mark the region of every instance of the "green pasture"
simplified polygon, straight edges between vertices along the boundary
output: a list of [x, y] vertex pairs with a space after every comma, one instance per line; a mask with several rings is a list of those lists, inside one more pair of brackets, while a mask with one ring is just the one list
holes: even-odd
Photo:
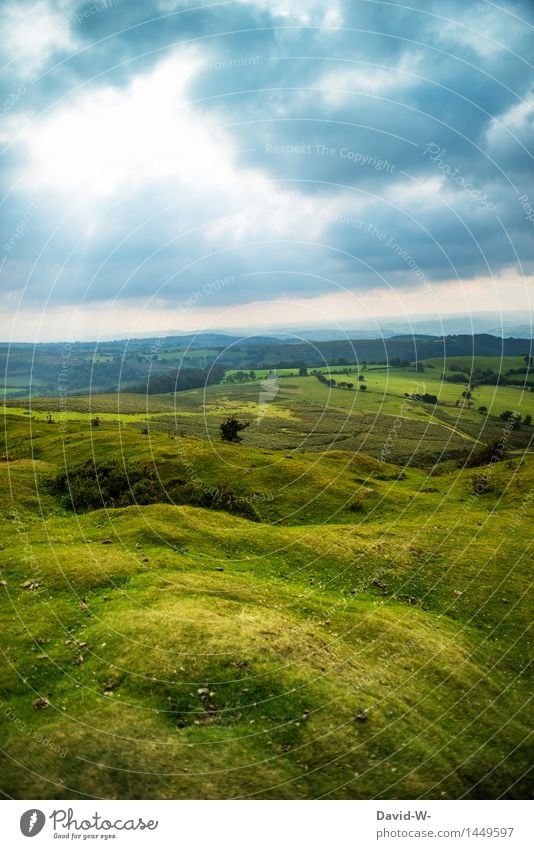
[[[90, 428], [82, 413], [59, 428], [33, 416], [5, 413], [0, 436], [0, 619], [3, 662], [0, 668], [0, 736], [2, 791], [7, 798], [334, 799], [526, 798], [531, 761], [527, 632], [530, 623], [528, 549], [531, 542], [534, 459], [526, 452], [487, 468], [488, 489], [475, 496], [471, 469], [403, 467], [346, 449], [313, 450], [312, 415], [315, 401], [293, 397], [276, 403], [296, 417], [266, 422], [279, 428], [298, 426], [306, 438], [299, 451], [254, 446], [250, 427], [241, 446], [192, 435], [170, 440], [166, 433], [106, 420], [99, 428]], [[51, 479], [85, 461], [102, 465], [111, 457], [156, 468], [162, 482], [184, 496], [177, 502], [98, 509], [75, 515], [50, 487]], [[214, 501], [210, 510], [187, 501], [202, 492], [231, 492], [233, 505], [252, 504], [255, 518], [244, 518]], [[205, 398], [199, 393], [189, 396], [189, 412], [200, 417]], [[431, 425], [409, 418], [405, 439]], [[245, 387], [231, 396], [248, 411]], [[340, 414], [331, 410], [331, 426], [341, 434]], [[217, 403], [217, 387], [209, 387], [209, 403]]]

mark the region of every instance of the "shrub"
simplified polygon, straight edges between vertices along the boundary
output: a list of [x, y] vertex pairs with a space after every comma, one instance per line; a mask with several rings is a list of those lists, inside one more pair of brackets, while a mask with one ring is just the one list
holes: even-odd
[[[492, 463], [500, 462], [506, 459], [507, 455], [502, 440], [496, 440], [486, 445], [472, 449], [465, 462], [466, 468], [475, 468]], [[463, 466], [460, 462], [459, 467]]]
[[473, 489], [474, 494], [478, 495], [486, 493], [490, 488], [489, 481], [487, 477], [483, 475], [479, 474], [475, 474], [472, 479]]
[[506, 422], [507, 424], [512, 430], [516, 430], [520, 429], [521, 423], [521, 415], [515, 411], [507, 410], [500, 414], [500, 419]]
[[162, 503], [185, 504], [233, 513], [254, 521], [259, 521], [259, 517], [246, 495], [238, 495], [225, 483], [210, 489], [198, 489], [181, 477], [162, 483], [155, 467], [136, 463], [126, 465], [120, 458], [98, 463], [88, 461], [73, 467], [49, 481], [48, 489], [60, 499], [65, 507], [79, 513], [105, 508], [120, 508], [135, 504], [142, 505]]
[[256, 511], [246, 496], [241, 496], [233, 492], [227, 484], [224, 483], [214, 489], [207, 489], [200, 492], [191, 502], [205, 508], [225, 511], [236, 514], [254, 521], [259, 521], [259, 517]]
[[438, 402], [438, 398], [436, 395], [428, 393], [415, 393], [408, 396], [413, 400], [436, 405]]
[[57, 476], [50, 484], [51, 491], [62, 499], [64, 506], [79, 513], [97, 509], [122, 507], [137, 503], [142, 505], [167, 501], [164, 490], [154, 468], [136, 463], [126, 466], [121, 459], [111, 459], [101, 463], [88, 461], [73, 467]]

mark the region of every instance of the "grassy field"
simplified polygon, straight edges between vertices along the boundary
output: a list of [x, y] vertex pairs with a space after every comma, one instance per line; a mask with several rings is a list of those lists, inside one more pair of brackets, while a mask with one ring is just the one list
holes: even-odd
[[[103, 424], [90, 428], [88, 399], [68, 399], [72, 411], [48, 425], [43, 414], [55, 405], [5, 412], [0, 440], [0, 612], [4, 661], [0, 675], [0, 726], [4, 796], [19, 798], [518, 798], [528, 793], [529, 748], [528, 603], [534, 459], [516, 447], [509, 460], [486, 467], [487, 492], [475, 496], [471, 472], [446, 462], [434, 468], [420, 468], [421, 459], [440, 454], [446, 441], [461, 453], [477, 439], [410, 402], [400, 426], [391, 431], [402, 402], [391, 395], [375, 408], [373, 398], [384, 386], [371, 387], [367, 394], [328, 389], [311, 377], [285, 382], [260, 421], [247, 429], [242, 446], [219, 442], [216, 425], [231, 408], [252, 420], [258, 413], [258, 386], [217, 387], [158, 398], [124, 397], [117, 414], [117, 396], [96, 397]], [[98, 509], [76, 515], [50, 488], [50, 479], [87, 459], [98, 466], [116, 456], [127, 470], [142, 462], [155, 469], [173, 503]], [[414, 456], [418, 464], [404, 467], [356, 451], [363, 442], [388, 460]], [[204, 493], [212, 493], [212, 510], [194, 506]], [[164, 430], [177, 426], [190, 432], [172, 441]], [[384, 453], [384, 437], [394, 433], [391, 450]], [[513, 436], [530, 439], [527, 427]], [[342, 439], [346, 420], [352, 430]]]
[[[218, 440], [220, 420], [231, 411], [247, 421], [246, 442], [253, 447], [294, 452], [322, 452], [338, 448], [365, 453], [380, 459], [403, 464], [428, 466], [445, 460], [456, 461], [466, 457], [476, 443], [501, 439], [504, 425], [498, 416], [506, 410], [516, 410], [522, 415], [534, 415], [534, 394], [514, 387], [480, 386], [473, 391], [472, 406], [465, 406], [461, 393], [466, 386], [441, 382], [438, 370], [428, 369], [420, 375], [412, 369], [375, 368], [364, 371], [366, 391], [360, 390], [356, 379], [354, 389], [330, 388], [313, 377], [280, 377], [273, 391], [266, 391], [261, 374], [253, 381], [235, 384], [224, 384], [167, 395], [119, 394], [9, 401], [4, 407], [6, 413], [44, 420], [50, 413], [57, 424], [78, 420], [87, 422], [91, 416], [98, 415], [103, 423], [119, 422], [125, 426]], [[531, 427], [523, 426], [521, 430], [507, 435], [508, 449], [523, 450], [531, 443], [534, 431]], [[405, 396], [423, 392], [437, 395], [441, 403], [436, 406], [412, 400]], [[488, 413], [477, 412], [479, 406], [486, 406]], [[339, 374], [337, 380], [351, 379]]]
[[[343, 370], [349, 370], [350, 374], [346, 379], [351, 380], [350, 375], [356, 376], [360, 373], [364, 375], [371, 371], [382, 371], [387, 370], [387, 366], [383, 365], [372, 365], [364, 369], [356, 363], [343, 366], [335, 365], [318, 366], [312, 370], [322, 374], [326, 374], [335, 376], [339, 375], [341, 380]], [[263, 379], [274, 371], [278, 377], [282, 378], [298, 376], [298, 368], [261, 369], [252, 369], [258, 379]], [[246, 373], [251, 370], [230, 369], [226, 371], [225, 378], [231, 377], [243, 371]]]
[[444, 371], [450, 371], [451, 366], [460, 366], [468, 373], [476, 368], [483, 369], [490, 369], [500, 374], [506, 374], [510, 369], [523, 368], [526, 364], [523, 356], [451, 356], [447, 358], [433, 358], [426, 360], [422, 360], [424, 365], [432, 365], [441, 372]]

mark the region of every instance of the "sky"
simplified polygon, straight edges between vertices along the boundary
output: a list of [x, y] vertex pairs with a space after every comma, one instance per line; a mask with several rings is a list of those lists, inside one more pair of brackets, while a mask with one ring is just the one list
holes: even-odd
[[381, 316], [434, 316], [517, 310], [531, 316], [534, 273], [534, 4], [529, 0], [448, 0], [400, 4], [378, 0], [239, 0], [216, 2], [165, 0], [47, 0], [3, 0], [0, 45], [0, 340], [41, 341], [239, 328], [245, 334], [257, 327], [324, 326], [338, 330], [365, 319], [378, 325]]

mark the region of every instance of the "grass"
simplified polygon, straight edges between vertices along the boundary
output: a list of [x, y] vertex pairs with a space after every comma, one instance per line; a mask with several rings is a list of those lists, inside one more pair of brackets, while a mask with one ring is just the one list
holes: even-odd
[[[233, 446], [192, 435], [173, 440], [152, 426], [148, 434], [119, 420], [88, 428], [87, 412], [50, 426], [39, 415], [4, 414], [0, 470], [0, 611], [5, 661], [0, 672], [0, 726], [4, 795], [19, 798], [519, 798], [528, 792], [529, 749], [528, 602], [534, 460], [528, 452], [488, 468], [489, 491], [474, 497], [471, 471], [444, 464], [439, 469], [405, 468], [351, 450], [319, 449], [308, 429], [317, 413], [317, 400], [299, 397], [307, 384], [328, 391], [311, 377], [276, 397], [270, 440], [275, 443], [283, 428], [301, 428], [305, 435], [300, 449], [288, 452], [262, 446], [248, 428], [243, 445]], [[201, 491], [230, 486], [236, 498], [253, 504], [260, 522], [182, 503], [102, 509], [76, 516], [51, 494], [46, 481], [83, 460], [111, 458], [153, 464], [164, 484], [180, 479]], [[226, 395], [251, 415], [251, 387], [214, 387], [179, 398], [184, 422], [220, 417]], [[406, 441], [422, 427], [467, 442], [444, 425], [407, 418]], [[332, 434], [346, 409], [328, 409]], [[31, 706], [38, 697], [49, 704], [40, 711]], [[358, 409], [354, 416], [363, 422], [373, 415]], [[370, 422], [367, 440], [379, 442]]]
[[424, 365], [430, 364], [440, 371], [450, 371], [451, 365], [457, 365], [465, 368], [466, 373], [470, 373], [472, 369], [476, 368], [483, 369], [490, 369], [496, 373], [505, 374], [511, 369], [522, 368], [526, 366], [526, 364], [523, 356], [504, 356], [500, 357], [482, 356], [451, 356], [448, 358], [433, 358], [423, 361]]
[[[219, 441], [219, 424], [230, 411], [250, 423], [245, 440], [251, 447], [295, 453], [303, 451], [323, 452], [338, 449], [365, 453], [380, 459], [403, 464], [428, 466], [447, 460], [452, 462], [466, 457], [476, 442], [502, 439], [504, 425], [498, 415], [508, 409], [534, 416], [534, 395], [516, 388], [483, 386], [473, 391], [473, 407], [465, 406], [461, 394], [465, 385], [441, 383], [438, 370], [427, 369], [422, 375], [410, 369], [375, 368], [365, 371], [366, 391], [327, 387], [312, 376], [280, 378], [274, 394], [266, 393], [260, 378], [241, 384], [222, 384], [175, 394], [142, 396], [131, 393], [55, 399], [51, 398], [11, 401], [4, 408], [5, 413], [40, 420], [51, 414], [60, 427], [69, 422], [87, 422], [91, 416], [98, 415], [105, 426], [120, 425]], [[509, 450], [524, 450], [531, 442], [534, 430], [527, 426], [507, 437]], [[437, 395], [440, 401], [438, 406], [415, 401], [404, 396], [424, 392]], [[483, 414], [476, 410], [486, 405], [488, 412]]]

